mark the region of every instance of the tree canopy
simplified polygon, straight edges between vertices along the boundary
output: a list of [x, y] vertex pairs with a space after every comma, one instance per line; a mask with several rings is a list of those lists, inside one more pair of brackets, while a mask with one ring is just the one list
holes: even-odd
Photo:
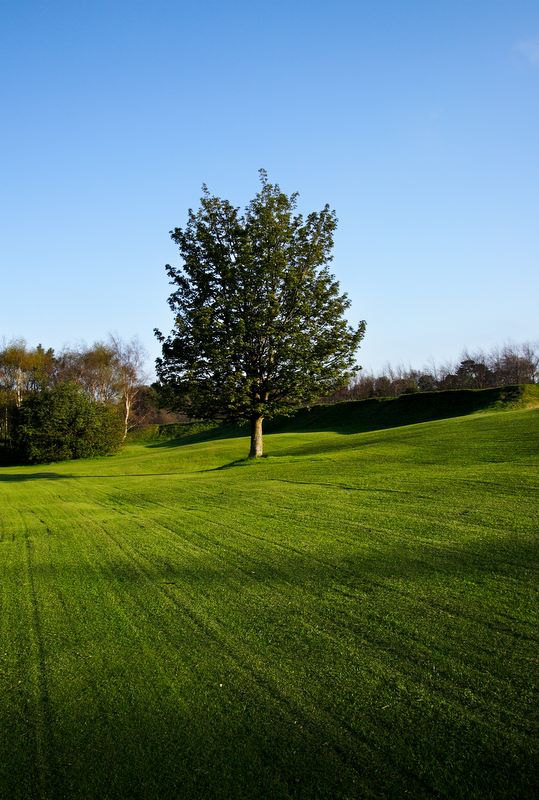
[[261, 189], [242, 213], [228, 201], [211, 195], [205, 186], [198, 211], [189, 210], [187, 224], [170, 232], [172, 240], [178, 245], [183, 264], [179, 267], [165, 266], [174, 289], [167, 301], [174, 315], [174, 327], [168, 337], [155, 330], [162, 345], [162, 357], [156, 361], [157, 373], [173, 407], [198, 417], [251, 421], [251, 456], [262, 455], [262, 420], [312, 402], [346, 384], [356, 371], [355, 354], [365, 332], [365, 321], [354, 329], [344, 317], [351, 303], [329, 270], [337, 219], [328, 206], [305, 217], [296, 211], [298, 193], [287, 196], [278, 185], [269, 183], [265, 171], [261, 171]]
[[80, 387], [73, 383], [62, 383], [25, 399], [15, 413], [13, 440], [13, 449], [19, 459], [28, 463], [38, 463], [104, 455], [115, 452], [122, 442], [123, 425], [120, 417], [112, 407], [94, 400], [84, 393]]
[[[126, 341], [111, 333], [107, 342], [97, 342], [90, 346], [82, 345], [75, 349], [68, 347], [56, 355], [52, 348], [46, 349], [41, 345], [29, 347], [24, 339], [15, 339], [0, 348], [0, 457], [9, 459], [20, 457], [27, 461], [30, 456], [34, 461], [39, 450], [46, 459], [60, 460], [62, 448], [69, 452], [78, 452], [77, 445], [61, 444], [65, 433], [64, 417], [55, 413], [62, 403], [76, 405], [80, 413], [76, 418], [77, 430], [81, 436], [81, 447], [87, 449], [88, 437], [95, 437], [95, 419], [101, 414], [100, 410], [90, 412], [87, 400], [98, 406], [108, 407], [101, 416], [105, 419], [109, 411], [122, 420], [123, 440], [131, 428], [141, 423], [156, 400], [154, 393], [144, 385], [144, 349], [136, 338]], [[46, 445], [38, 444], [39, 425], [43, 426]], [[111, 449], [116, 448], [116, 426], [111, 426]], [[58, 444], [52, 444], [53, 425], [57, 425]], [[74, 384], [84, 396], [75, 403]], [[84, 418], [90, 427], [87, 434], [81, 427]], [[64, 391], [61, 387], [68, 384], [73, 385]], [[106, 432], [108, 426], [101, 425], [101, 431]], [[23, 437], [21, 426], [26, 426]]]

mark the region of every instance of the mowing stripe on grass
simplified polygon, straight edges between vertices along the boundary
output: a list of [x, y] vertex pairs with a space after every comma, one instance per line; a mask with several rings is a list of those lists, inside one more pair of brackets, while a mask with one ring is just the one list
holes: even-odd
[[267, 436], [268, 457], [255, 463], [240, 463], [246, 440], [238, 438], [164, 446], [131, 445], [119, 457], [0, 471], [1, 646], [0, 795], [12, 798], [240, 798], [531, 797], [535, 779], [534, 671], [537, 667], [537, 411], [510, 411], [363, 433], [277, 433]]

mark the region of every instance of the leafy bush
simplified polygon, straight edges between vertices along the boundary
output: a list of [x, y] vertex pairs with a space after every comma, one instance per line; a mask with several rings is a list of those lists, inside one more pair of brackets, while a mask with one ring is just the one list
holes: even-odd
[[15, 414], [13, 437], [13, 445], [18, 459], [27, 463], [38, 463], [74, 459], [109, 454], [118, 450], [121, 444], [123, 433], [122, 422], [116, 411], [110, 407], [96, 402], [83, 393], [77, 385], [70, 383], [64, 383], [25, 400]]

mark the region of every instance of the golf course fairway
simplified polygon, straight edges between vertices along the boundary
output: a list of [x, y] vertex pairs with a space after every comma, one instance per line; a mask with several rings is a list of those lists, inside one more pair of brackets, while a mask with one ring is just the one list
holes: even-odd
[[183, 440], [129, 444], [118, 456], [27, 467], [0, 468], [0, 796], [3, 800], [223, 798], [531, 798], [536, 787], [536, 768], [537, 582], [538, 409], [473, 414], [353, 434], [348, 423], [334, 429], [275, 433], [264, 436], [267, 457], [247, 462], [248, 438], [201, 435]]

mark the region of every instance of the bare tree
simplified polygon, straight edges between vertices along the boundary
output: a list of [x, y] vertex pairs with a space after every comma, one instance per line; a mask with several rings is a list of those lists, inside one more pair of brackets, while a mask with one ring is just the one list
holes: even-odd
[[526, 343], [518, 345], [507, 344], [500, 348], [495, 348], [488, 352], [480, 350], [463, 350], [459, 362], [448, 362], [438, 365], [432, 360], [422, 371], [400, 365], [395, 367], [387, 363], [378, 375], [371, 372], [360, 372], [346, 388], [326, 399], [331, 402], [354, 399], [365, 399], [370, 397], [397, 396], [404, 393], [419, 391], [423, 392], [452, 389], [477, 389], [516, 384], [535, 383], [539, 382], [539, 343]]
[[124, 426], [124, 440], [133, 422], [133, 408], [134, 400], [148, 379], [145, 369], [146, 352], [138, 339], [124, 340], [117, 334], [110, 333], [106, 342], [95, 342], [92, 346], [82, 345], [75, 349], [67, 349], [62, 352], [57, 362], [56, 382], [72, 381], [80, 385], [87, 395], [98, 402], [118, 406], [121, 410]]
[[57, 383], [70, 381], [78, 384], [90, 398], [101, 403], [114, 403], [117, 399], [114, 353], [110, 345], [103, 342], [97, 342], [90, 346], [83, 344], [77, 349], [65, 349], [60, 355], [57, 361], [56, 378]]
[[122, 405], [124, 425], [124, 440], [129, 430], [133, 427], [134, 413], [134, 404], [137, 397], [148, 381], [148, 376], [145, 370], [146, 352], [139, 340], [135, 337], [128, 341], [124, 341], [116, 334], [109, 334], [108, 345], [113, 355], [113, 359], [115, 375], [115, 389]]

